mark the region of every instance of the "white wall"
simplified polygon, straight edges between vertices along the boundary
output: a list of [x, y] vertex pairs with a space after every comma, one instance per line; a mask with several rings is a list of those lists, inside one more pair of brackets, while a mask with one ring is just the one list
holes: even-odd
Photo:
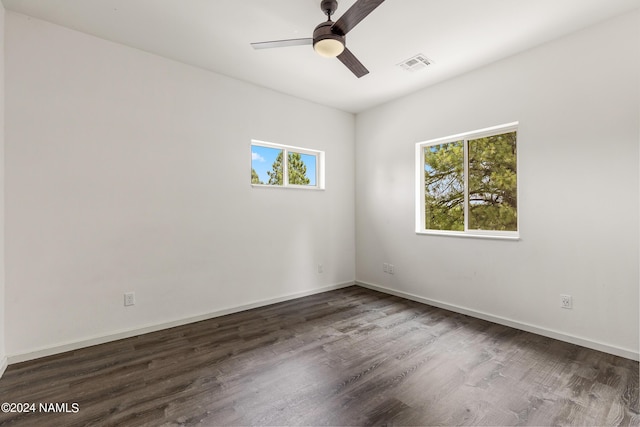
[[[6, 61], [6, 180], [7, 350], [11, 361], [42, 354], [67, 344], [82, 343], [113, 334], [255, 303], [316, 291], [353, 282], [355, 277], [354, 174], [354, 116], [14, 13], [7, 12]], [[250, 183], [250, 144], [251, 138], [326, 151], [326, 191], [316, 191], [251, 188]], [[123, 292], [136, 291], [137, 306], [124, 308]], [[324, 264], [324, 274], [317, 274], [317, 263]]]
[[[324, 289], [356, 280], [400, 294], [631, 357], [638, 354], [639, 191], [638, 178], [639, 103], [638, 14], [627, 15], [359, 115], [355, 124], [353, 116], [10, 12], [6, 15], [6, 352], [13, 361], [129, 331]], [[521, 241], [513, 242], [414, 235], [414, 145], [417, 141], [519, 120]], [[327, 151], [327, 190], [323, 192], [252, 189], [249, 185], [249, 143], [252, 138]], [[560, 292], [573, 294], [575, 307], [572, 311], [558, 309]], [[123, 292], [133, 290], [137, 295], [137, 306], [123, 308]], [[396, 264], [396, 275], [382, 274], [382, 261]], [[325, 273], [316, 274], [316, 263], [324, 263]]]
[[4, 182], [5, 178], [4, 167], [4, 107], [4, 47], [5, 11], [4, 7], [0, 2], [0, 377], [5, 370], [7, 363], [5, 345], [5, 258], [4, 243], [5, 239], [4, 218]]
[[[358, 115], [356, 123], [356, 226], [356, 281], [483, 317], [634, 358], [638, 357], [639, 208], [638, 157], [639, 130], [640, 20], [638, 13], [628, 14]], [[519, 121], [519, 206], [521, 240], [517, 242], [418, 235], [414, 233], [414, 148], [416, 142], [514, 121]], [[573, 294], [574, 310], [559, 309], [559, 294]], [[382, 273], [382, 262], [395, 263], [395, 275]]]

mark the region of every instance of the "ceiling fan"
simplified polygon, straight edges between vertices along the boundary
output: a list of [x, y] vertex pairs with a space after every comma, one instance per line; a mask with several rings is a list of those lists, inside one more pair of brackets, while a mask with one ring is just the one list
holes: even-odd
[[326, 14], [328, 19], [316, 27], [311, 38], [303, 38], [251, 43], [253, 49], [259, 49], [283, 47], [302, 45], [313, 45], [315, 51], [319, 54], [326, 57], [336, 57], [359, 78], [369, 73], [362, 63], [347, 49], [345, 36], [350, 31], [385, 0], [359, 0], [340, 17], [335, 23], [330, 19], [338, 6], [337, 0], [322, 0], [320, 6], [322, 11]]

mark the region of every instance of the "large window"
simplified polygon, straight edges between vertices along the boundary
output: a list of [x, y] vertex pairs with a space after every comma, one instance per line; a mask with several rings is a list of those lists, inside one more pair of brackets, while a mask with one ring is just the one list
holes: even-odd
[[324, 185], [323, 167], [324, 153], [319, 151], [270, 143], [253, 140], [251, 146], [251, 184], [255, 186], [265, 186], [323, 189]]
[[491, 237], [518, 238], [517, 186], [517, 123], [510, 124], [423, 142], [416, 144], [417, 186], [416, 229], [418, 233], [486, 236]]

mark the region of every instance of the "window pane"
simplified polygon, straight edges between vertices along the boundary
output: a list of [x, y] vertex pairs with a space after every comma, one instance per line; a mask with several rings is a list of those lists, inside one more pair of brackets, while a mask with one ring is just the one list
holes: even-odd
[[251, 180], [252, 184], [279, 185], [283, 185], [283, 150], [281, 149], [256, 145], [252, 145], [252, 165]]
[[307, 168], [306, 175], [309, 179], [309, 186], [317, 186], [317, 156], [308, 154], [301, 154], [302, 160]]
[[469, 216], [468, 229], [475, 230], [517, 231], [517, 222], [516, 131], [503, 134], [469, 140]]
[[429, 146], [424, 148], [425, 190], [425, 229], [440, 230], [464, 231], [464, 189], [463, 169], [464, 163], [463, 140], [444, 144]]
[[293, 185], [316, 186], [316, 156], [312, 155], [304, 154], [293, 152], [288, 152], [288, 183]]

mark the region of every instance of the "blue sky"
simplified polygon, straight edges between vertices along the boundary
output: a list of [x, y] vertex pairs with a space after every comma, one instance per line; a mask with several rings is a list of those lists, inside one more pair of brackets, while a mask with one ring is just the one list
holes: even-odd
[[[252, 145], [252, 167], [258, 174], [260, 181], [266, 184], [269, 179], [267, 172], [272, 170], [272, 166], [278, 155], [282, 150], [278, 148], [265, 147], [256, 145]], [[310, 186], [316, 186], [316, 156], [301, 153], [301, 157], [307, 168], [307, 176], [310, 180]]]

